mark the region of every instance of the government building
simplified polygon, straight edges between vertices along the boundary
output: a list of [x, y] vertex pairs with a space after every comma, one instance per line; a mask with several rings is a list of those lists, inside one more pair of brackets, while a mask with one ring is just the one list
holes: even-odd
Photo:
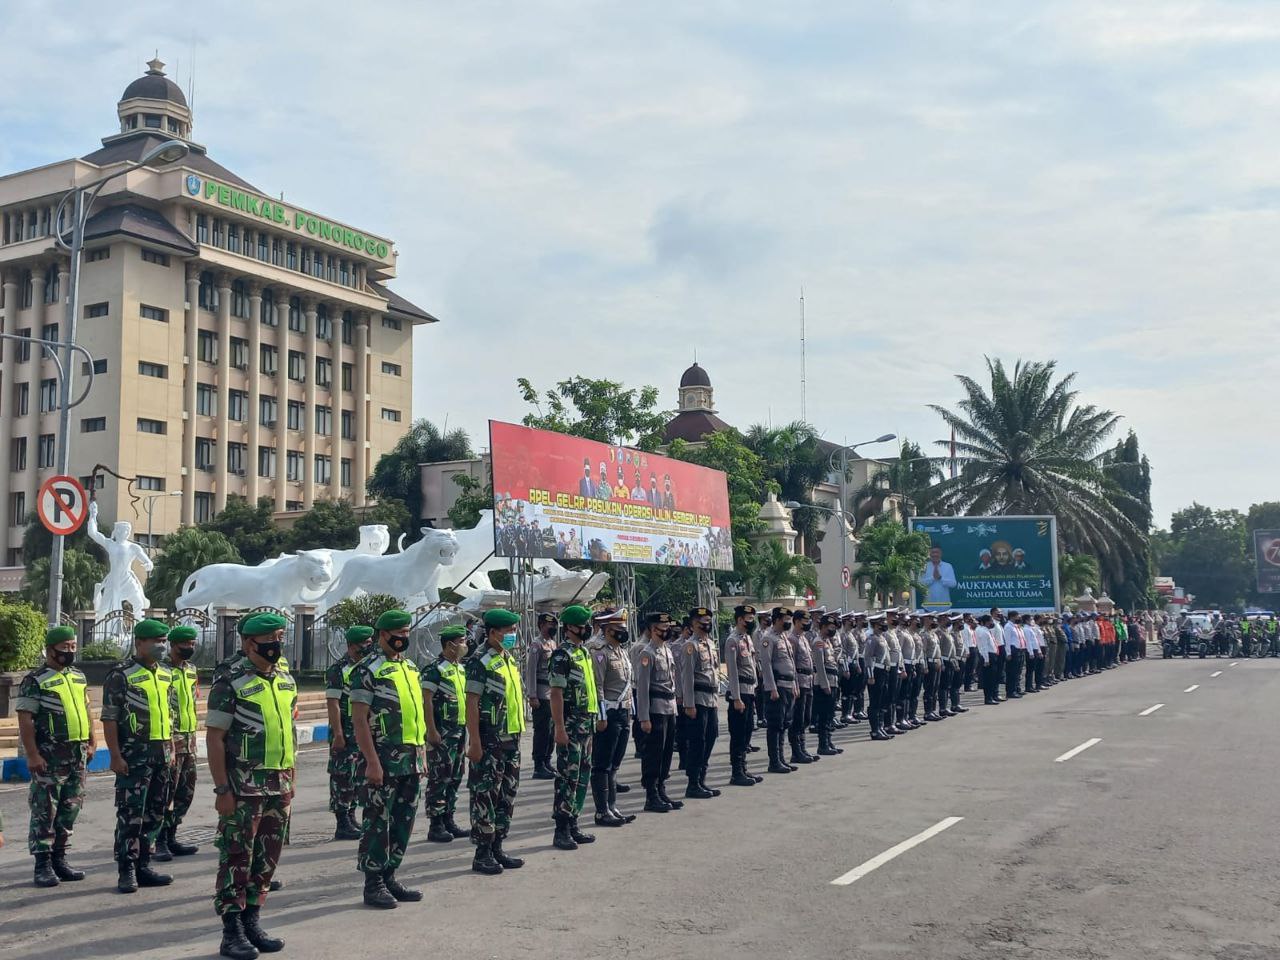
[[[93, 355], [92, 363], [75, 358], [72, 395], [93, 375], [90, 397], [71, 411], [71, 472], [86, 480], [100, 463], [128, 480], [98, 473], [100, 520], [130, 520], [137, 540], [152, 547], [162, 534], [216, 516], [231, 495], [272, 498], [278, 518], [309, 509], [317, 499], [342, 498], [363, 506], [369, 471], [408, 428], [411, 408], [413, 327], [436, 319], [389, 289], [398, 261], [392, 240], [277, 199], [219, 164], [191, 138], [193, 115], [182, 91], [153, 59], [146, 74], [127, 85], [117, 107], [119, 130], [86, 156], [0, 177], [0, 314], [5, 332], [61, 340], [71, 263], [54, 241], [58, 203], [72, 186], [98, 180], [171, 138], [188, 143], [189, 155], [170, 166], [134, 169], [109, 183], [94, 203], [85, 233], [76, 341]], [[55, 463], [59, 392], [54, 364], [33, 345], [0, 340], [0, 562], [18, 565], [23, 525]]]

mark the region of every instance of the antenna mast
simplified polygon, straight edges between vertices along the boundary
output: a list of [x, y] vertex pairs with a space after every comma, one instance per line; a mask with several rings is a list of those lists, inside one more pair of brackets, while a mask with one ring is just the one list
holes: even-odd
[[805, 327], [805, 301], [803, 287], [800, 289], [800, 327], [801, 361], [800, 395], [801, 403], [801, 421], [807, 421], [806, 412], [806, 350]]

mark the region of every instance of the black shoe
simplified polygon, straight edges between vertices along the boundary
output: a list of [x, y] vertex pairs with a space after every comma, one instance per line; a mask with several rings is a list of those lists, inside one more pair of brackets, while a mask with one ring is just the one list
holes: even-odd
[[171, 875], [159, 873], [152, 870], [149, 864], [149, 860], [140, 859], [136, 868], [136, 879], [139, 887], [158, 887], [170, 885], [173, 880]]
[[222, 916], [223, 926], [223, 934], [220, 946], [219, 955], [234, 960], [255, 960], [259, 955], [258, 949], [251, 944], [247, 938], [242, 925], [242, 918], [240, 913], [227, 913]]
[[664, 802], [668, 804], [672, 810], [680, 810], [683, 806], [683, 801], [675, 800], [668, 796], [665, 790], [665, 784], [660, 783], [656, 787], [658, 794]]
[[168, 846], [166, 831], [162, 829], [159, 833], [154, 844], [150, 859], [160, 862], [168, 862], [172, 860], [172, 855]]
[[59, 885], [59, 878], [55, 873], [52, 862], [52, 855], [48, 852], [35, 854], [34, 876], [33, 880], [35, 887], [46, 888], [51, 888]]
[[171, 854], [176, 857], [189, 856], [196, 854], [200, 848], [196, 845], [188, 844], [177, 841], [172, 829], [169, 836], [168, 845]]
[[532, 775], [532, 780], [555, 780], [555, 773], [549, 766], [536, 767]]
[[368, 872], [365, 876], [365, 881], [363, 893], [363, 901], [365, 905], [381, 909], [395, 909], [399, 903], [387, 888], [380, 873], [376, 872]]
[[334, 841], [358, 840], [361, 838], [361, 830], [347, 810], [335, 814], [336, 824]]
[[[394, 870], [385, 870], [382, 876], [383, 884], [388, 893], [392, 895], [397, 902], [420, 902], [423, 898], [422, 891], [405, 887], [394, 877]], [[248, 928], [246, 924], [246, 931], [248, 934]]]
[[[616, 818], [622, 821], [623, 825], [636, 821], [636, 815], [623, 814], [616, 806], [616, 796], [618, 792], [623, 792], [622, 787], [627, 785], [619, 785], [615, 783], [611, 779], [608, 787], [607, 796], [607, 807], [610, 813]], [[631, 789], [627, 786], [627, 790]]]
[[712, 798], [719, 797], [721, 793], [720, 789], [709, 787], [705, 782], [707, 771], [705, 767], [704, 767], [698, 779], [699, 785], [702, 789], [710, 794]]
[[759, 746], [752, 744], [747, 746], [747, 751], [752, 753], [761, 751], [761, 749]]
[[954, 714], [960, 713], [969, 712], [969, 708], [958, 705], [954, 705], [951, 709]]
[[58, 881], [76, 882], [84, 879], [85, 873], [70, 866], [67, 861], [65, 851], [54, 851], [51, 858], [51, 866]]
[[284, 881], [272, 878], [269, 883], [269, 892], [276, 892], [284, 888]]
[[636, 815], [622, 813], [616, 806], [616, 804], [611, 803], [609, 809], [614, 817], [622, 821], [623, 825], [631, 823], [637, 819]]
[[812, 762], [812, 758], [805, 754], [800, 753], [793, 749], [788, 763], [794, 768], [799, 765], [808, 764]]
[[443, 818], [443, 827], [455, 838], [462, 839], [470, 836], [470, 831], [462, 828], [457, 824], [452, 813], [446, 813]]
[[504, 851], [502, 846], [505, 838], [501, 837], [496, 837], [491, 846], [491, 853], [493, 858], [504, 870], [509, 869], [519, 869], [524, 865], [525, 861], [521, 858], [509, 856]]
[[117, 888], [119, 892], [131, 894], [138, 891], [138, 882], [135, 867], [132, 861], [123, 860], [118, 862], [118, 879]]
[[241, 917], [242, 927], [245, 937], [253, 947], [262, 953], [272, 953], [281, 951], [286, 943], [283, 939], [270, 937], [260, 926], [260, 906], [247, 906]]
[[729, 783], [735, 786], [752, 786], [756, 785], [756, 778], [745, 771], [745, 764], [738, 764], [733, 767], [732, 776]]
[[793, 768], [779, 761], [772, 761], [767, 768], [767, 773], [782, 774], [788, 774], [793, 772]]
[[623, 783], [613, 784], [613, 788], [616, 793], [624, 794], [631, 791], [631, 786]]
[[578, 849], [578, 845], [570, 834], [568, 820], [562, 816], [557, 818], [553, 841], [553, 846], [557, 849], [568, 851], [573, 851]]
[[690, 777], [685, 792], [685, 797], [692, 799], [708, 799], [712, 798], [713, 794], [701, 786], [696, 777]]
[[497, 875], [503, 873], [503, 867], [492, 857], [492, 843], [481, 843], [477, 845], [471, 869], [475, 872], [487, 875]]
[[578, 844], [589, 844], [595, 842], [595, 836], [581, 831], [578, 826], [578, 817], [572, 817], [569, 822], [569, 833], [573, 840]]
[[444, 826], [443, 818], [439, 817], [431, 817], [427, 840], [434, 843], [448, 843], [455, 839], [454, 835]]
[[607, 827], [611, 828], [625, 825], [625, 820], [616, 814], [607, 807], [597, 809], [594, 815], [594, 821], [597, 827]]
[[664, 801], [655, 788], [648, 788], [646, 792], [646, 802], [643, 808], [645, 812], [665, 813], [670, 812], [672, 808]]
[[870, 739], [880, 741], [892, 740], [892, 736], [882, 731], [879, 730], [871, 732]]

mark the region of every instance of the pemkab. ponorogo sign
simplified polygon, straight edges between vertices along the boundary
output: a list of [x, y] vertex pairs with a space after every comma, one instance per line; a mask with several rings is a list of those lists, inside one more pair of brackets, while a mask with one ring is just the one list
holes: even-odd
[[932, 609], [949, 609], [987, 612], [992, 607], [1023, 612], [1060, 610], [1057, 562], [1056, 518], [1052, 516], [1017, 516], [961, 517], [915, 517], [910, 520], [911, 529], [929, 536], [931, 547], [930, 558], [916, 580], [913, 604]]

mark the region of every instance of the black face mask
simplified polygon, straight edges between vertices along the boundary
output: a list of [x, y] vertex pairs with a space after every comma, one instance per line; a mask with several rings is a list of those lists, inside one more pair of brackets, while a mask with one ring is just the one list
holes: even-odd
[[192, 658], [195, 652], [195, 646], [174, 646], [172, 649], [174, 655], [184, 660], [188, 660]]
[[359, 647], [359, 657], [365, 657], [371, 654], [374, 649], [374, 643], [371, 641]]
[[755, 620], [749, 620], [744, 622], [743, 626], [744, 630], [748, 635], [755, 631], [757, 624]]
[[618, 643], [623, 644], [627, 643], [630, 639], [629, 630], [626, 628], [617, 628], [611, 631], [611, 635]]
[[404, 636], [390, 635], [388, 638], [388, 644], [395, 652], [400, 653], [405, 651], [409, 645], [409, 636]]
[[53, 652], [53, 657], [60, 667], [66, 668], [72, 665], [77, 657], [75, 651], [65, 651], [59, 650]]
[[282, 655], [282, 643], [279, 641], [271, 641], [263, 643], [256, 644], [256, 651], [259, 656], [270, 664], [274, 664], [279, 661]]

